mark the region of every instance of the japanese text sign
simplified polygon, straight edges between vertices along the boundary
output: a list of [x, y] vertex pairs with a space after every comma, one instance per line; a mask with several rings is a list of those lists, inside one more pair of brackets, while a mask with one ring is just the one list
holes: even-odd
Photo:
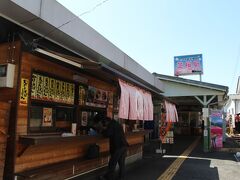
[[201, 74], [203, 74], [203, 69], [202, 54], [196, 54], [198, 55], [193, 55], [179, 56], [175, 56], [174, 59], [174, 74], [175, 76], [184, 75]]
[[22, 105], [26, 106], [28, 102], [28, 95], [29, 89], [28, 91], [29, 87], [29, 80], [24, 78], [21, 78], [21, 82], [20, 97], [20, 105]]

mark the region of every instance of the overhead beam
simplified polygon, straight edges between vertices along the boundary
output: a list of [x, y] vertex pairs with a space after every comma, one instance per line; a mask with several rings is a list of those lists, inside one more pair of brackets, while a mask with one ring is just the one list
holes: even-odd
[[203, 99], [202, 101], [198, 96], [194, 96], [205, 108], [216, 96], [217, 95], [213, 95], [209, 100], [207, 100], [207, 96], [205, 95], [204, 94]]
[[214, 95], [207, 101], [207, 105], [217, 96], [215, 95]]
[[204, 102], [197, 96], [193, 96], [203, 105], [204, 105]]

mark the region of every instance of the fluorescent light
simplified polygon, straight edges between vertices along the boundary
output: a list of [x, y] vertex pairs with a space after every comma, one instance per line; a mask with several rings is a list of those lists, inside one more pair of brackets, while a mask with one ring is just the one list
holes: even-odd
[[76, 67], [82, 68], [82, 65], [78, 63], [77, 63], [65, 58], [50, 52], [39, 48], [37, 48], [34, 50], [40, 53], [48, 56], [61, 61], [67, 63]]

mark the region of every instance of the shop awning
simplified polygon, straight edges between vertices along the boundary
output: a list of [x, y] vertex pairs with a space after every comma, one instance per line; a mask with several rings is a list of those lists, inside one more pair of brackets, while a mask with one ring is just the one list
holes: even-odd
[[78, 57], [64, 54], [54, 51], [48, 49], [40, 48], [38, 48], [38, 47], [34, 49], [34, 51], [47, 56], [68, 64], [86, 71], [97, 70], [103, 71], [111, 74], [117, 78], [115, 79], [119, 78], [127, 81], [144, 89], [154, 93], [160, 96], [161, 96], [162, 91], [148, 83], [128, 72], [123, 69], [116, 69], [109, 66], [111, 65], [106, 65], [106, 64], [88, 60]]
[[60, 53], [55, 51], [42, 49], [43, 48], [35, 48], [34, 51], [47, 56], [55, 59], [62, 62], [69, 64], [78, 68], [85, 69], [96, 69], [101, 67], [101, 64], [96, 62], [87, 60], [82, 58], [72, 56]]

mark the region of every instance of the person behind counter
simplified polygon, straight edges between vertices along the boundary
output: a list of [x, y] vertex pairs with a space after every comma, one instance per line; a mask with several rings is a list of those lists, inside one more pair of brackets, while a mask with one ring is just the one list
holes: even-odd
[[129, 146], [125, 137], [123, 129], [121, 125], [116, 121], [109, 118], [102, 114], [98, 114], [94, 117], [95, 127], [96, 128], [98, 128], [103, 135], [104, 136], [109, 138], [110, 150], [110, 155], [111, 155], [108, 166], [108, 170], [104, 176], [99, 177], [99, 179], [103, 180], [105, 179], [110, 180], [114, 179], [114, 172], [117, 164], [118, 162], [119, 168], [119, 173], [118, 175], [119, 179], [124, 179], [125, 171], [125, 160], [127, 152], [127, 147]]

